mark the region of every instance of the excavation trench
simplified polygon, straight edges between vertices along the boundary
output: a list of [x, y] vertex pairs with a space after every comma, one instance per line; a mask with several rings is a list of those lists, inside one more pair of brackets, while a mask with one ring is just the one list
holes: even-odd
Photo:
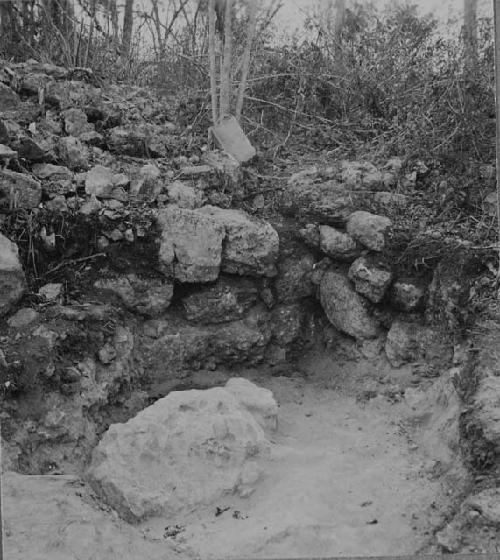
[[174, 516], [154, 516], [133, 526], [119, 519], [77, 474], [5, 475], [3, 484], [6, 549], [8, 558], [79, 558], [142, 557], [148, 559], [177, 557], [202, 558], [278, 558], [409, 554], [433, 549], [434, 534], [451, 514], [457, 497], [468, 482], [458, 454], [458, 421], [460, 406], [450, 381], [422, 379], [416, 384], [412, 367], [392, 368], [383, 355], [373, 348], [364, 350], [346, 338], [334, 349], [316, 348], [286, 367], [219, 368], [207, 380], [207, 372], [194, 372], [185, 388], [223, 385], [228, 378], [242, 376], [271, 391], [279, 405], [277, 430], [270, 435], [271, 455], [263, 464], [263, 475], [248, 498], [231, 494]]

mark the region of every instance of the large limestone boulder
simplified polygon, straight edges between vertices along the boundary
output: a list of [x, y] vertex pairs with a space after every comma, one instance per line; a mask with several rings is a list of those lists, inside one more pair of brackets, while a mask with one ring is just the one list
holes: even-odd
[[226, 272], [234, 274], [271, 277], [277, 274], [276, 263], [279, 252], [279, 238], [277, 233], [269, 223], [252, 217], [240, 210], [230, 209], [225, 209], [208, 205], [200, 209], [199, 212], [211, 217], [226, 230], [222, 258], [222, 269]]
[[17, 245], [0, 233], [0, 316], [5, 315], [20, 299], [24, 293], [26, 288], [26, 282], [25, 277], [19, 257]]
[[384, 248], [387, 234], [392, 225], [391, 220], [384, 216], [375, 215], [365, 211], [355, 211], [348, 218], [346, 227], [347, 233], [366, 247], [375, 251], [380, 251]]
[[339, 330], [357, 339], [364, 339], [375, 338], [379, 333], [379, 327], [377, 322], [368, 312], [365, 301], [361, 297], [353, 288], [348, 279], [342, 274], [333, 270], [328, 270], [321, 277], [319, 289], [321, 304], [330, 322]]
[[183, 305], [187, 319], [201, 324], [220, 323], [240, 319], [246, 312], [256, 301], [258, 297], [258, 292], [256, 287], [252, 281], [245, 279], [236, 279], [220, 278], [216, 283], [186, 296], [182, 300]]
[[159, 253], [159, 259], [166, 274], [173, 274], [178, 281], [185, 282], [210, 282], [216, 280], [219, 274], [222, 258], [222, 244], [225, 233], [224, 226], [210, 215], [197, 211], [171, 206], [160, 212], [157, 219], [161, 230], [161, 241]]
[[272, 431], [277, 429], [278, 421], [278, 405], [273, 395], [272, 391], [258, 386], [246, 379], [241, 377], [229, 379], [224, 388], [234, 395], [238, 402], [251, 413], [264, 430], [268, 430]]
[[376, 261], [375, 259], [367, 257], [360, 257], [354, 261], [349, 269], [348, 275], [350, 280], [354, 283], [356, 291], [368, 298], [372, 302], [377, 303], [382, 300], [389, 286], [392, 279], [392, 272], [383, 264]]
[[268, 456], [270, 447], [262, 428], [246, 407], [241, 404], [231, 391], [223, 388], [215, 388], [203, 391], [196, 390], [173, 392], [142, 411], [127, 423], [111, 425], [94, 451], [86, 477], [95, 491], [127, 521], [136, 522], [158, 514], [169, 516], [209, 503], [227, 493], [239, 492], [246, 495], [261, 475], [258, 461]]

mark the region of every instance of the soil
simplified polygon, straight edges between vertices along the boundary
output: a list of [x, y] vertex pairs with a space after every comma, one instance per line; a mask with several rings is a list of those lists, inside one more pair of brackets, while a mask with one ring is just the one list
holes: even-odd
[[413, 402], [401, 396], [412, 383], [411, 367], [393, 370], [380, 355], [354, 360], [338, 351], [312, 353], [294, 368], [283, 368], [278, 376], [258, 369], [219, 374], [221, 378], [240, 374], [272, 390], [280, 406], [278, 430], [270, 436], [273, 446], [272, 457], [265, 466], [265, 475], [248, 498], [228, 497], [174, 519], [154, 518], [137, 527], [126, 525], [96, 500], [89, 489], [75, 477], [7, 475], [4, 480], [5, 551], [7, 558], [29, 560], [45, 558], [138, 558], [150, 559], [176, 557], [227, 558], [282, 558], [411, 554], [425, 549], [457, 491], [457, 478], [435, 474], [433, 457], [419, 445], [429, 420], [415, 421], [418, 415]]

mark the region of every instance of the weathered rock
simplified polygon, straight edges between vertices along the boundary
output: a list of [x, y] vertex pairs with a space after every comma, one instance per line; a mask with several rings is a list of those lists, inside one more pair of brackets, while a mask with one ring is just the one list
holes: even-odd
[[362, 191], [357, 192], [351, 190], [345, 185], [334, 179], [327, 181], [319, 181], [309, 177], [295, 177], [290, 180], [281, 200], [281, 207], [284, 212], [294, 214], [301, 218], [307, 218], [325, 224], [335, 226], [343, 226], [348, 218], [363, 201], [366, 196]]
[[233, 193], [240, 194], [241, 192], [241, 163], [232, 155], [230, 153], [218, 151], [210, 151], [203, 154], [202, 158], [202, 162], [214, 169], [224, 178], [229, 188], [231, 188]]
[[48, 283], [43, 286], [38, 290], [38, 294], [44, 301], [49, 302], [54, 302], [60, 300], [63, 294], [63, 283]]
[[32, 169], [33, 174], [40, 179], [45, 180], [57, 181], [66, 180], [72, 180], [73, 174], [67, 167], [58, 165], [42, 163], [40, 164], [35, 164]]
[[24, 173], [19, 173], [4, 169], [0, 169], [0, 209], [21, 208], [35, 208], [40, 204], [42, 193], [41, 184], [29, 175]]
[[168, 185], [167, 189], [169, 200], [172, 203], [183, 208], [194, 209], [202, 206], [203, 202], [203, 192], [181, 181], [174, 181], [172, 184]]
[[273, 431], [277, 429], [278, 421], [278, 406], [271, 391], [258, 386], [246, 379], [241, 377], [229, 379], [225, 386], [226, 390], [233, 394], [237, 401], [253, 416], [263, 429]]
[[158, 221], [161, 231], [161, 243], [159, 253], [159, 259], [166, 274], [172, 274], [182, 282], [210, 282], [215, 280], [219, 274], [222, 257], [222, 242], [225, 232], [224, 227], [211, 216], [199, 212], [173, 206], [159, 212]]
[[304, 252], [301, 253], [297, 252], [292, 256], [287, 256], [279, 259], [278, 266], [278, 274], [274, 280], [274, 284], [277, 301], [281, 303], [290, 302], [314, 295], [314, 287], [311, 281], [311, 275], [315, 259], [310, 253]]
[[19, 258], [17, 245], [1, 234], [0, 235], [0, 316], [4, 315], [20, 300], [26, 289], [26, 282], [24, 274]]
[[19, 97], [11, 88], [4, 84], [0, 82], [0, 112], [8, 111], [16, 108], [20, 105], [20, 101]]
[[[91, 464], [86, 476], [94, 490], [126, 520], [136, 522], [155, 515], [173, 516], [186, 509], [209, 503], [228, 492], [247, 491], [241, 486], [249, 471], [255, 471], [257, 461], [269, 454], [269, 444], [255, 418], [241, 405], [230, 391], [222, 388], [215, 388], [203, 391], [195, 390], [171, 393], [139, 413], [136, 417], [124, 424], [115, 424], [109, 428], [94, 451]], [[253, 482], [259, 477], [257, 470]]]
[[327, 270], [322, 276], [320, 283], [320, 302], [330, 322], [339, 330], [357, 339], [375, 338], [379, 333], [379, 329], [377, 321], [369, 314], [365, 303], [361, 297], [355, 292], [347, 278], [340, 273], [332, 270]]
[[109, 292], [120, 298], [128, 309], [149, 317], [157, 317], [164, 313], [169, 306], [173, 296], [173, 285], [164, 279], [158, 278], [152, 278], [142, 279], [132, 273], [125, 276], [115, 278], [101, 279], [95, 282], [94, 287], [105, 292]]
[[341, 161], [341, 174], [342, 182], [346, 184], [350, 189], [357, 190], [377, 190], [383, 187], [383, 174], [372, 164], [368, 162], [359, 161]]
[[62, 195], [58, 195], [53, 198], [49, 200], [45, 203], [45, 208], [50, 211], [63, 212], [68, 211], [68, 207], [66, 202], [66, 198]]
[[258, 297], [258, 292], [256, 287], [251, 281], [244, 279], [237, 280], [225, 278], [219, 278], [215, 284], [209, 287], [203, 288], [199, 291], [185, 297], [182, 300], [187, 319], [193, 321], [204, 324], [219, 323], [240, 319], [246, 312], [256, 301]]
[[120, 127], [116, 127], [108, 130], [107, 139], [107, 143], [108, 147], [111, 152], [136, 157], [141, 157], [148, 156], [147, 151], [147, 135], [136, 128], [131, 129]]
[[316, 224], [307, 224], [304, 228], [299, 229], [299, 235], [306, 245], [315, 249], [319, 249], [321, 240], [320, 233], [320, 227]]
[[386, 217], [373, 214], [363, 211], [356, 211], [349, 216], [346, 227], [347, 233], [366, 247], [375, 251], [380, 251], [384, 248], [386, 237], [388, 230], [392, 227], [392, 223], [390, 219]]
[[349, 269], [348, 276], [350, 280], [354, 283], [356, 291], [375, 303], [381, 302], [389, 286], [392, 279], [392, 274], [388, 267], [376, 261], [375, 259], [367, 257], [360, 257], [354, 261]]
[[425, 290], [416, 280], [400, 278], [393, 283], [390, 296], [391, 304], [396, 308], [402, 311], [409, 312], [416, 310], [423, 302]]
[[37, 132], [31, 136], [23, 133], [12, 145], [17, 150], [20, 157], [33, 162], [50, 162], [55, 161], [56, 157], [55, 150], [56, 146], [54, 137], [50, 135], [45, 135]]
[[336, 260], [340, 260], [349, 262], [355, 259], [361, 254], [362, 248], [349, 234], [339, 231], [329, 226], [323, 225], [319, 227], [320, 246], [321, 251], [330, 257]]
[[102, 204], [95, 196], [91, 195], [89, 199], [82, 204], [79, 210], [79, 212], [85, 215], [89, 215], [93, 213], [97, 212], [102, 209]]
[[59, 156], [62, 162], [72, 170], [85, 168], [88, 166], [89, 158], [89, 153], [87, 147], [78, 139], [71, 136], [59, 138], [57, 147]]
[[21, 308], [12, 316], [8, 319], [7, 323], [9, 327], [18, 329], [23, 328], [29, 325], [34, 322], [38, 318], [39, 314], [34, 309], [30, 308]]
[[233, 274], [274, 277], [277, 273], [276, 264], [279, 252], [279, 238], [277, 233], [269, 223], [252, 217], [240, 210], [224, 209], [212, 206], [205, 206], [198, 211], [212, 218], [225, 229], [226, 233], [223, 246], [222, 259], [222, 270]]
[[113, 177], [113, 171], [109, 168], [101, 165], [97, 165], [87, 172], [85, 182], [85, 190], [87, 194], [95, 196], [99, 198], [112, 198], [113, 188], [114, 190]]
[[17, 151], [13, 150], [8, 146], [4, 144], [0, 144], [0, 162], [3, 162], [3, 164], [8, 165], [9, 161], [13, 159], [17, 159], [18, 155]]
[[95, 131], [93, 125], [88, 122], [86, 114], [81, 110], [76, 108], [72, 108], [62, 112], [62, 116], [64, 120], [64, 124], [67, 135], [79, 138], [82, 134]]
[[412, 323], [396, 320], [393, 323], [388, 333], [385, 348], [386, 354], [391, 364], [395, 367], [399, 367], [405, 363], [412, 362], [422, 362], [431, 363], [443, 367], [449, 364], [452, 358], [453, 352], [453, 346], [444, 333], [437, 329], [420, 325], [416, 323]]
[[279, 346], [286, 347], [292, 344], [301, 342], [305, 320], [305, 315], [304, 310], [298, 302], [291, 304], [282, 304], [275, 307], [271, 313], [270, 323], [273, 339]]

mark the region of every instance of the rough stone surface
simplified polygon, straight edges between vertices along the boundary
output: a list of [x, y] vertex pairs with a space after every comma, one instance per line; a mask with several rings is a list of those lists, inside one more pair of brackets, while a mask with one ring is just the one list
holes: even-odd
[[357, 339], [375, 338], [379, 333], [379, 329], [377, 321], [372, 317], [369, 314], [364, 301], [353, 289], [348, 279], [340, 273], [335, 271], [329, 270], [324, 273], [320, 282], [320, 302], [330, 322], [339, 330]]
[[303, 307], [298, 303], [292, 303], [290, 304], [281, 304], [275, 307], [271, 313], [271, 328], [273, 339], [279, 346], [286, 347], [295, 344], [299, 347], [302, 342], [305, 319], [305, 313]]
[[115, 424], [109, 428], [94, 451], [91, 464], [86, 476], [95, 491], [125, 519], [133, 523], [158, 514], [172, 516], [184, 510], [206, 504], [228, 492], [246, 492], [242, 485], [249, 470], [254, 471], [257, 461], [269, 454], [269, 444], [261, 427], [252, 415], [242, 406], [231, 392], [221, 387], [203, 391], [195, 390], [171, 393], [139, 413], [136, 417], [124, 424]]
[[183, 208], [194, 209], [202, 206], [203, 202], [203, 195], [201, 191], [181, 181], [174, 181], [172, 184], [168, 185], [167, 189], [169, 200], [172, 203]]
[[252, 217], [240, 210], [224, 209], [213, 206], [205, 206], [198, 211], [211, 217], [225, 229], [226, 235], [224, 241], [222, 257], [222, 268], [225, 272], [242, 275], [263, 276], [275, 276], [277, 272], [276, 263], [279, 252], [279, 238], [277, 233], [269, 223]]
[[21, 263], [19, 258], [17, 245], [0, 233], [0, 316], [5, 315], [20, 299], [24, 293], [26, 288], [26, 282]]
[[349, 216], [346, 227], [347, 233], [366, 247], [375, 251], [380, 251], [384, 248], [386, 236], [388, 231], [392, 225], [391, 220], [385, 216], [381, 216], [362, 211], [356, 211]]
[[16, 109], [20, 104], [20, 100], [18, 95], [8, 86], [0, 82], [0, 112], [7, 111], [12, 109]]
[[66, 133], [70, 136], [77, 137], [81, 137], [84, 133], [93, 132], [94, 130], [94, 126], [88, 122], [86, 113], [79, 109], [73, 108], [67, 110], [62, 113]]
[[38, 318], [39, 314], [35, 310], [31, 308], [20, 308], [14, 315], [9, 318], [7, 322], [9, 327], [19, 329], [27, 326], [34, 322]]
[[272, 392], [269, 390], [258, 386], [246, 379], [241, 377], [229, 379], [224, 388], [230, 392], [243, 407], [248, 410], [264, 430], [273, 431], [277, 429], [278, 423], [278, 406]]
[[12, 208], [35, 208], [41, 203], [42, 191], [41, 184], [29, 175], [23, 173], [19, 173], [5, 169], [0, 169], [0, 210]]
[[81, 169], [87, 167], [89, 159], [89, 155], [87, 147], [78, 139], [71, 136], [59, 138], [57, 147], [60, 159], [68, 167], [73, 170]]
[[391, 304], [398, 309], [405, 312], [410, 312], [419, 308], [423, 302], [425, 290], [415, 279], [406, 279], [400, 278], [393, 283], [390, 296]]
[[188, 320], [198, 322], [204, 324], [219, 323], [236, 320], [242, 317], [246, 312], [256, 301], [258, 297], [258, 292], [256, 287], [250, 280], [242, 279], [237, 279], [219, 278], [215, 284], [197, 291], [183, 298], [182, 303]]
[[367, 257], [360, 257], [354, 261], [349, 269], [348, 276], [350, 280], [354, 283], [356, 291], [375, 303], [381, 302], [390, 284], [392, 277], [392, 272], [378, 262], [374, 259]]
[[386, 354], [391, 364], [395, 367], [399, 367], [405, 363], [412, 362], [425, 362], [434, 364], [444, 366], [450, 363], [453, 352], [453, 346], [444, 333], [435, 328], [427, 327], [414, 323], [397, 320], [393, 323], [388, 333], [385, 348]]
[[315, 259], [310, 253], [296, 250], [293, 255], [283, 257], [278, 260], [278, 274], [274, 280], [274, 284], [277, 301], [282, 303], [294, 301], [314, 295], [314, 287], [311, 281], [311, 276]]
[[67, 167], [51, 164], [50, 163], [46, 164], [42, 163], [43, 164], [35, 164], [32, 169], [34, 175], [38, 177], [39, 179], [56, 181], [59, 180], [72, 180], [73, 174]]
[[321, 251], [330, 257], [336, 260], [351, 261], [358, 257], [362, 251], [362, 247], [348, 234], [326, 225], [319, 226], [320, 246]]
[[41, 287], [38, 291], [38, 295], [42, 297], [44, 301], [49, 302], [53, 302], [58, 300], [62, 297], [63, 293], [63, 283], [49, 283]]
[[97, 165], [87, 172], [85, 183], [85, 189], [87, 194], [95, 196], [99, 198], [112, 198], [114, 186], [113, 179], [113, 172], [111, 169], [101, 165]]
[[158, 221], [161, 231], [161, 243], [159, 253], [159, 258], [166, 274], [172, 274], [182, 282], [210, 282], [216, 280], [219, 274], [222, 257], [222, 243], [225, 232], [224, 227], [210, 215], [191, 210], [174, 207], [169, 207], [159, 213]]
[[348, 217], [359, 205], [363, 200], [364, 193], [352, 191], [345, 185], [335, 179], [327, 181], [319, 181], [309, 177], [295, 177], [291, 178], [281, 201], [281, 207], [284, 212], [332, 226], [341, 226], [345, 224]]
[[383, 187], [383, 175], [372, 163], [361, 161], [343, 161], [341, 164], [341, 174], [342, 182], [344, 183], [350, 188], [354, 190], [377, 190]]
[[165, 279], [157, 278], [140, 279], [136, 274], [131, 273], [125, 276], [115, 278], [103, 279], [96, 281], [94, 285], [97, 289], [114, 294], [122, 300], [126, 307], [135, 312], [150, 317], [159, 317], [169, 306], [173, 296], [173, 285]]

